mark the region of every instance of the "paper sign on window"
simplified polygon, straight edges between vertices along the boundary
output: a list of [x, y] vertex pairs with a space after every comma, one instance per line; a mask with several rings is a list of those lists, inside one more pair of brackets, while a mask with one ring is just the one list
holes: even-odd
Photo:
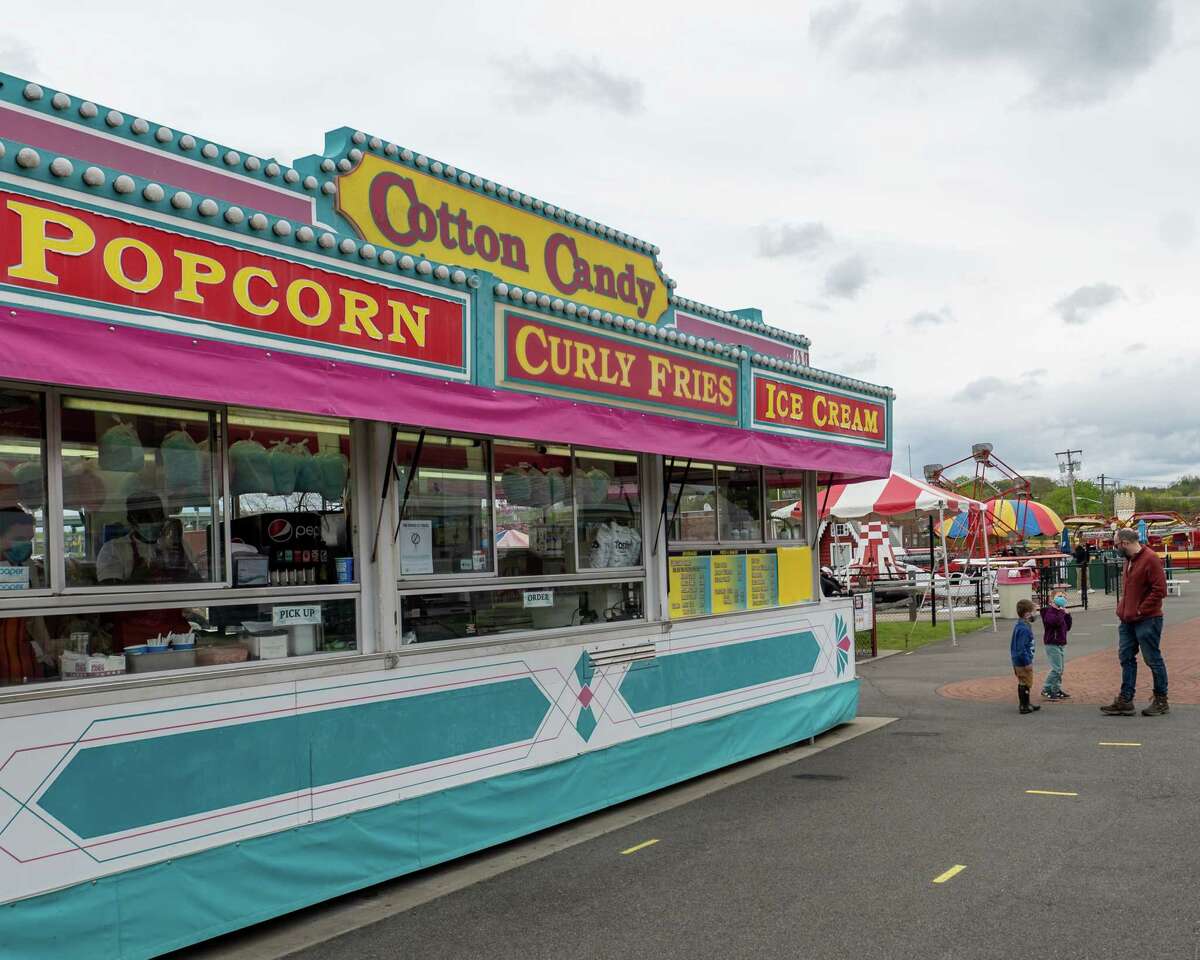
[[402, 576], [429, 574], [433, 573], [432, 540], [432, 522], [427, 520], [402, 521], [399, 535], [401, 571]]
[[272, 606], [272, 626], [280, 626], [321, 625], [323, 621], [322, 616], [322, 609], [320, 604], [301, 604], [297, 605]]
[[554, 604], [554, 590], [525, 590], [523, 596], [523, 606], [526, 608], [533, 608], [552, 607]]

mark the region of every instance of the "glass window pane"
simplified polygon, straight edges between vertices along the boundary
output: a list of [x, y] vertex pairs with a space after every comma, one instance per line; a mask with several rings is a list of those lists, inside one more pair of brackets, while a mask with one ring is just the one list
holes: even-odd
[[265, 660], [326, 653], [342, 653], [357, 649], [355, 600], [351, 599], [297, 601], [287, 600], [216, 606], [204, 605], [150, 609], [0, 618], [0, 684], [8, 685], [53, 680], [75, 680]]
[[721, 541], [736, 540], [762, 540], [762, 505], [759, 468], [717, 464], [717, 493], [719, 537]]
[[213, 415], [205, 411], [137, 403], [67, 397], [62, 402], [62, 472], [66, 550], [66, 583], [71, 586], [190, 583], [215, 580], [219, 569], [212, 496], [212, 456]]
[[[475, 439], [426, 434], [402, 517], [403, 526], [400, 535], [400, 576], [491, 572], [493, 563], [487, 442]], [[402, 433], [397, 438], [398, 497], [403, 498], [419, 435]]]
[[45, 588], [48, 584], [46, 569], [47, 547], [45, 517], [46, 464], [45, 455], [44, 404], [40, 394], [5, 389], [0, 391], [0, 591]]
[[241, 409], [228, 411], [228, 456], [232, 501], [231, 520], [233, 581], [235, 586], [291, 586], [352, 582], [354, 578], [350, 501], [350, 427], [348, 421]]
[[803, 509], [803, 490], [805, 471], [797, 469], [764, 468], [767, 496], [767, 508], [769, 519], [769, 537], [774, 540], [805, 540]]
[[579, 565], [581, 569], [636, 567], [642, 564], [641, 505], [637, 455], [583, 451], [577, 451], [574, 477], [579, 545]]
[[641, 619], [643, 615], [642, 581], [597, 584], [558, 584], [544, 588], [492, 589], [454, 593], [446, 592], [401, 596], [402, 642], [409, 643], [468, 638], [513, 632], [561, 628], [599, 623]]
[[717, 538], [716, 492], [714, 478], [714, 466], [710, 463], [694, 463], [688, 468], [685, 461], [667, 461], [667, 474], [671, 478], [667, 507], [668, 511], [674, 511], [674, 520], [670, 533], [670, 541], [715, 542]]
[[569, 447], [513, 442], [498, 442], [494, 445], [496, 542], [499, 572], [501, 576], [549, 575], [575, 572], [575, 550], [572, 493], [572, 463]]

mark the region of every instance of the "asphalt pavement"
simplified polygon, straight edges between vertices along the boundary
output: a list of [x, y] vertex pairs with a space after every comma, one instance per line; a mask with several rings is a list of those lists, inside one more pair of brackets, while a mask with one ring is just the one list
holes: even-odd
[[[1047, 958], [1200, 957], [1200, 804], [1200, 706], [1175, 706], [1168, 718], [1106, 718], [1093, 705], [1051, 704], [1032, 716], [1019, 716], [1012, 705], [944, 699], [935, 692], [943, 683], [1007, 670], [1007, 625], [998, 634], [980, 633], [861, 666], [862, 714], [899, 718], [887, 726], [432, 899], [288, 956], [298, 960], [621, 958], [697, 960], [739, 958]], [[1070, 656], [1115, 648], [1115, 622], [1110, 605], [1076, 617]], [[1167, 623], [1200, 616], [1200, 597], [1168, 601]], [[307, 914], [281, 921], [302, 937]], [[1145, 671], [1138, 706], [1150, 695]], [[422, 884], [420, 875], [398, 883]]]

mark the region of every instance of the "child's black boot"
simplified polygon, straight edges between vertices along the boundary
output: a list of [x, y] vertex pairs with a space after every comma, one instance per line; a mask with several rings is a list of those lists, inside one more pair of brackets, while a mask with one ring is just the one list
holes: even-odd
[[1040, 710], [1040, 706], [1035, 704], [1030, 704], [1030, 688], [1023, 684], [1019, 684], [1018, 688], [1019, 704], [1020, 702], [1019, 712], [1022, 714], [1028, 714]]

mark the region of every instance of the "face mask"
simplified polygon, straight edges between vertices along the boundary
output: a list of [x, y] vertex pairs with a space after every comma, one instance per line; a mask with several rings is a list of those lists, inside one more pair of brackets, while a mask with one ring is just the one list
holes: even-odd
[[11, 545], [6, 552], [6, 555], [11, 562], [17, 565], [22, 565], [26, 563], [32, 555], [33, 549], [32, 541], [23, 541]]
[[161, 535], [163, 527], [163, 523], [143, 523], [136, 525], [135, 530], [138, 538], [147, 543], [153, 543], [157, 541]]
[[1067, 605], [1067, 599], [1064, 597], [1056, 597], [1054, 601], [1055, 605], [1061, 608], [1065, 608]]

